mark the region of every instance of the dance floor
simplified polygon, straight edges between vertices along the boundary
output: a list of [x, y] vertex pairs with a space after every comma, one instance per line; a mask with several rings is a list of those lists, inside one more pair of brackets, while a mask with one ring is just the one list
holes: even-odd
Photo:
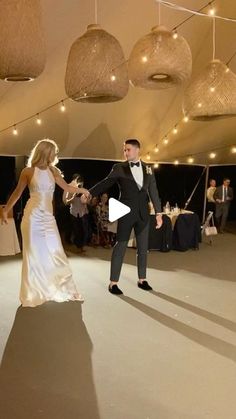
[[153, 292], [148, 293], [139, 289], [136, 284], [135, 249], [128, 249], [122, 272], [120, 286], [124, 292], [124, 296], [118, 297], [109, 294], [107, 290], [111, 250], [89, 248], [84, 256], [69, 253], [70, 262], [78, 285], [85, 298], [85, 303], [48, 303], [36, 308], [23, 308], [19, 306], [18, 295], [20, 283], [21, 257], [1, 257], [0, 262], [0, 357], [2, 361], [0, 369], [0, 417], [4, 419], [236, 419], [236, 265], [235, 258], [236, 234], [226, 233], [215, 238], [212, 246], [202, 242], [199, 251], [161, 253], [152, 251], [149, 255], [148, 279], [153, 287]]

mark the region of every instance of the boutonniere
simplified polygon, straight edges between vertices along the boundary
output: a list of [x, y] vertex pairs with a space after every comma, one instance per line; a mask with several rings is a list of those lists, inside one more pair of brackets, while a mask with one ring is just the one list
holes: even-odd
[[150, 166], [146, 166], [146, 173], [152, 175], [152, 168]]

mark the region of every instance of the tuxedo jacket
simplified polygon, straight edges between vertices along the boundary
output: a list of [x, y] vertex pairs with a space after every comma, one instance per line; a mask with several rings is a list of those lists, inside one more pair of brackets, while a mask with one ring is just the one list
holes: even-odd
[[[223, 198], [223, 185], [222, 185], [218, 187], [217, 187], [215, 191], [213, 196], [215, 200], [218, 199], [222, 200]], [[233, 199], [233, 188], [231, 187], [227, 187], [227, 194], [228, 200], [224, 202], [229, 204]], [[220, 204], [216, 202], [216, 205], [220, 205]]]
[[107, 177], [92, 187], [89, 191], [92, 196], [97, 196], [109, 189], [113, 184], [117, 183], [120, 190], [119, 200], [123, 203], [131, 208], [130, 217], [136, 218], [140, 216], [142, 220], [147, 220], [149, 217], [149, 209], [148, 204], [151, 199], [156, 213], [161, 213], [161, 204], [154, 174], [151, 168], [148, 164], [141, 162], [143, 173], [143, 185], [140, 190], [132, 174], [128, 161], [116, 164], [115, 164]]

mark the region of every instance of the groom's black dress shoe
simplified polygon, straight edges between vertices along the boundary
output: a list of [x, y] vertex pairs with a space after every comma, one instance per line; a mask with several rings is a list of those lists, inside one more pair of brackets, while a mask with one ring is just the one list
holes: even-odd
[[142, 283], [140, 282], [138, 282], [138, 287], [144, 290], [148, 291], [152, 290], [152, 288], [148, 283], [147, 281], [143, 281]]
[[118, 288], [118, 286], [116, 284], [111, 286], [109, 285], [108, 289], [110, 293], [117, 295], [119, 295], [123, 294], [122, 290]]

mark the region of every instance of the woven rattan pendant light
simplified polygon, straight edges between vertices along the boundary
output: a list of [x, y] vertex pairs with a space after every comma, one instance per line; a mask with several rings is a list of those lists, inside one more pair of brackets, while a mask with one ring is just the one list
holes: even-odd
[[0, 78], [7, 81], [29, 81], [34, 79], [41, 74], [45, 66], [46, 58], [45, 46], [44, 41], [41, 24], [41, 8], [39, 0], [1, 0], [0, 25]]
[[129, 59], [129, 78], [134, 86], [150, 89], [163, 89], [176, 86], [184, 82], [190, 78], [192, 67], [192, 59], [190, 47], [185, 39], [181, 36], [168, 31], [165, 26], [160, 25], [153, 28], [151, 32], [136, 42]]
[[67, 95], [75, 101], [101, 103], [117, 101], [123, 98], [127, 94], [129, 85], [127, 67], [122, 49], [117, 39], [104, 30], [98, 24], [88, 25], [86, 33], [76, 40], [71, 47], [69, 54], [65, 78], [65, 88]]
[[236, 115], [236, 75], [222, 62], [216, 59], [211, 61], [201, 73], [201, 74], [196, 77], [185, 91], [183, 107], [184, 113], [188, 115], [191, 120], [205, 120], [214, 119]]
[[216, 45], [216, 20], [214, 16], [212, 20], [213, 38], [213, 59], [195, 79], [191, 83], [185, 91], [183, 106], [184, 113], [192, 120], [208, 120], [221, 118], [236, 115], [236, 75], [223, 62], [218, 59], [215, 59]]

